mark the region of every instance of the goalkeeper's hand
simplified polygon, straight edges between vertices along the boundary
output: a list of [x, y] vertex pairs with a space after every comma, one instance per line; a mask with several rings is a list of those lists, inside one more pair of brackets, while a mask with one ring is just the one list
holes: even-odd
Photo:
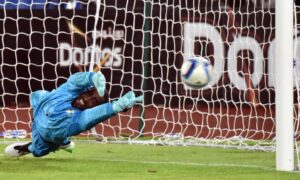
[[136, 103], [141, 102], [143, 101], [143, 97], [142, 95], [138, 97], [136, 97], [133, 91], [131, 91], [127, 93], [119, 99], [117, 101], [113, 102], [113, 111], [116, 113], [118, 113], [130, 108], [132, 108]]
[[106, 80], [103, 74], [99, 71], [100, 72], [95, 73], [93, 77], [92, 78], [93, 83], [95, 87], [96, 88], [98, 93], [100, 97], [104, 96], [105, 92]]

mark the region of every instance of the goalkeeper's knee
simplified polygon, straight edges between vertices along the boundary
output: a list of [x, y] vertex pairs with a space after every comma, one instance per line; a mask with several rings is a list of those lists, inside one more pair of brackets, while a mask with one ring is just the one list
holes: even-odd
[[117, 101], [113, 102], [113, 111], [116, 113], [122, 112], [123, 110], [131, 108], [138, 102], [142, 102], [143, 100], [143, 96], [136, 97], [133, 91], [131, 91], [127, 93], [119, 99]]

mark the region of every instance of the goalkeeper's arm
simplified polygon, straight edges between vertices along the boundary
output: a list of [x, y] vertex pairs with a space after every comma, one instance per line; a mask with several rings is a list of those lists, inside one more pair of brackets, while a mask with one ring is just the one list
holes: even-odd
[[64, 91], [68, 90], [71, 94], [73, 92], [78, 94], [79, 93], [80, 94], [85, 91], [90, 87], [94, 87], [96, 88], [99, 95], [102, 96], [104, 95], [106, 83], [106, 80], [104, 76], [101, 72], [79, 72], [70, 76], [67, 82], [62, 85], [58, 88], [56, 89], [59, 91], [61, 90]]

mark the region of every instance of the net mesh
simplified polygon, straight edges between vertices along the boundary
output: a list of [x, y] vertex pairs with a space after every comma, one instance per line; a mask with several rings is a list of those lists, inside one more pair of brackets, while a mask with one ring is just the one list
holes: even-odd
[[[166, 1], [162, 0], [148, 1], [107, 1], [35, 2], [29, 4], [25, 2], [0, 1], [0, 36], [1, 64], [0, 68], [1, 84], [0, 132], [4, 139], [29, 137], [31, 128], [30, 123], [32, 118], [29, 97], [31, 92], [42, 89], [50, 90], [64, 83], [71, 74], [80, 71], [89, 71], [94, 64], [104, 63], [101, 69], [107, 79], [107, 88], [112, 102], [131, 89], [145, 96], [145, 102], [98, 125], [91, 131], [83, 133], [78, 138], [85, 137], [98, 140], [137, 143], [143, 142], [173, 145], [197, 145], [231, 147], [266, 150], [274, 150], [275, 125], [274, 58], [275, 15], [273, 3], [258, 3], [258, 1], [215, 1], [211, 0], [189, 1]], [[209, 86], [199, 90], [187, 89], [181, 81], [179, 74], [182, 62], [190, 56], [203, 56], [211, 61], [217, 72], [216, 76]], [[298, 126], [298, 105], [295, 99], [295, 137], [299, 139]], [[295, 37], [296, 47], [296, 58], [298, 55], [298, 41]], [[297, 77], [297, 65], [294, 71]], [[103, 62], [108, 53], [107, 61]]]

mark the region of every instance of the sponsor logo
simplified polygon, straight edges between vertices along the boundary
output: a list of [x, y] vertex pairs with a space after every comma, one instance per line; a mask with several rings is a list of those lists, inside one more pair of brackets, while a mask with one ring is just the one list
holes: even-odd
[[2, 132], [0, 132], [0, 137], [9, 138], [9, 139], [12, 138], [26, 138], [27, 136], [27, 131], [23, 129], [19, 129], [21, 130], [9, 130]]
[[[122, 60], [123, 62], [122, 53], [122, 47], [124, 47], [117, 42], [123, 40], [125, 36], [125, 31], [123, 30], [113, 29], [111, 26], [106, 29], [97, 31], [96, 33], [92, 33], [92, 38], [97, 40], [97, 42], [100, 38], [103, 45], [104, 43], [104, 47], [100, 47], [96, 44], [95, 46], [91, 45], [87, 47], [74, 47], [68, 42], [60, 42], [58, 46], [59, 65], [63, 67], [67, 67], [73, 64], [76, 65], [80, 65], [97, 64], [100, 59], [104, 58], [107, 53], [111, 55], [108, 60], [103, 66], [108, 66], [117, 68], [122, 66]], [[70, 31], [78, 34], [82, 38], [86, 38], [86, 33], [84, 33], [78, 28], [73, 25], [69, 25]], [[114, 48], [105, 47], [109, 45], [104, 42], [107, 40], [111, 43], [113, 39], [113, 45], [110, 45]]]
[[[78, 65], [87, 65], [91, 63], [96, 64], [102, 57], [103, 59], [106, 53], [111, 54], [110, 58], [109, 59], [104, 65], [105, 66], [117, 67], [121, 67], [122, 63], [122, 48], [118, 47], [113, 48], [115, 49], [105, 48], [101, 50], [99, 46], [94, 46], [96, 47], [90, 46], [85, 48], [73, 47], [68, 43], [60, 43], [59, 46], [59, 62], [60, 66], [70, 66], [71, 64]], [[92, 53], [94, 58], [92, 60]]]
[[[268, 42], [263, 43], [263, 45], [258, 42], [255, 37], [239, 35], [235, 35], [235, 36], [232, 42], [228, 42], [223, 39], [219, 31], [213, 26], [207, 23], [194, 23], [184, 22], [184, 51], [185, 59], [192, 56], [195, 56], [194, 50], [195, 48], [195, 40], [201, 38], [206, 39], [213, 44], [214, 67], [217, 72], [216, 77], [210, 84], [212, 86], [218, 83], [218, 82], [225, 72], [227, 72], [231, 83], [237, 88], [241, 90], [245, 90], [248, 88], [246, 80], [244, 76], [241, 76], [238, 70], [238, 63], [239, 53], [244, 50], [250, 51], [252, 55], [251, 61], [253, 62], [253, 70], [250, 76], [252, 82], [254, 87], [257, 87], [261, 81], [267, 81], [266, 85], [269, 87], [274, 87], [275, 76], [274, 72], [275, 66], [275, 39]], [[295, 57], [300, 57], [300, 43], [296, 37], [294, 41], [295, 47]], [[300, 65], [295, 66], [297, 74], [300, 74]], [[225, 69], [225, 59], [227, 59], [227, 69]], [[266, 51], [267, 57], [264, 57], [264, 53], [262, 53]], [[228, 48], [225, 48], [225, 42], [228, 46]], [[227, 52], [224, 51], [227, 49]], [[289, 61], [288, 59], [285, 61]]]

